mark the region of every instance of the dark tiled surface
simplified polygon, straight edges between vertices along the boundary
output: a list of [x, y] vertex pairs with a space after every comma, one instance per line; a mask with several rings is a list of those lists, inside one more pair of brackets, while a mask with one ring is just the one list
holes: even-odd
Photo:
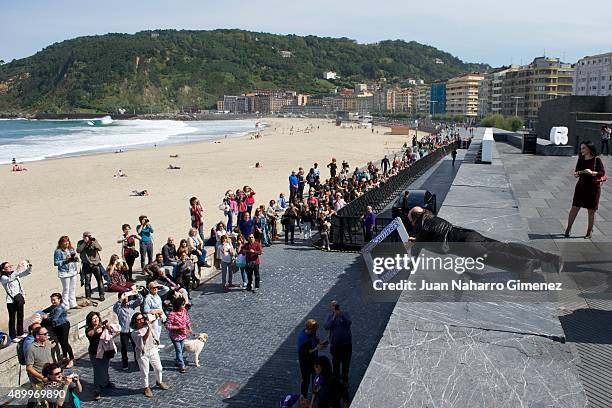
[[[351, 364], [351, 390], [356, 390], [387, 323], [393, 303], [366, 304], [359, 294], [359, 275], [361, 271], [358, 255], [349, 253], [322, 253], [305, 245], [287, 246], [278, 244], [266, 249], [262, 264], [262, 290], [255, 294], [237, 290], [227, 294], [220, 291], [220, 278], [194, 291], [194, 306], [190, 313], [195, 332], [208, 332], [210, 337], [200, 357], [201, 367], [189, 366], [186, 374], [179, 374], [174, 366], [174, 353], [166, 332], [161, 333], [163, 342], [168, 345], [161, 353], [165, 380], [172, 387], [167, 392], [153, 389], [154, 399], [148, 399], [142, 395], [140, 376], [135, 363], [130, 361], [131, 372], [121, 372], [119, 355], [111, 363], [110, 378], [119, 386], [100, 402], [91, 401], [92, 370], [88, 361], [79, 361], [79, 367], [86, 389], [83, 397], [85, 406], [122, 406], [126, 407], [147, 406], [161, 407], [192, 406], [219, 407], [271, 407], [286, 394], [299, 393], [300, 377], [296, 347], [296, 334], [307, 318], [314, 318], [321, 322], [328, 311], [331, 299], [337, 299], [344, 309], [351, 313], [353, 321], [353, 356]], [[227, 381], [238, 384], [229, 399], [217, 394]], [[234, 274], [234, 282], [240, 282], [240, 274]], [[321, 328], [320, 335], [326, 339], [327, 333]], [[155, 381], [151, 371], [150, 381]]]

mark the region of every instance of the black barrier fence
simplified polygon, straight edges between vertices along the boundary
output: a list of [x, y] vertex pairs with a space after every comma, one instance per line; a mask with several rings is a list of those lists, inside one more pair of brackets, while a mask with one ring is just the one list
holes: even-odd
[[[440, 148], [418, 160], [409, 167], [404, 169], [377, 188], [367, 192], [342, 208], [332, 219], [330, 241], [335, 245], [341, 247], [358, 247], [364, 244], [363, 229], [363, 217], [368, 206], [372, 206], [373, 210], [377, 214], [393, 201], [411, 184], [442, 158], [449, 154], [457, 146], [456, 142]], [[374, 236], [390, 222], [392, 218], [377, 217], [374, 232]]]

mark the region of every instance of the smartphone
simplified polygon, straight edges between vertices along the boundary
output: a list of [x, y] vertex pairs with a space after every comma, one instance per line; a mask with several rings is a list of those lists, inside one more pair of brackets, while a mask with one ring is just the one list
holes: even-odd
[[339, 304], [335, 304], [334, 306], [335, 310], [339, 311], [340, 310], [340, 306]]

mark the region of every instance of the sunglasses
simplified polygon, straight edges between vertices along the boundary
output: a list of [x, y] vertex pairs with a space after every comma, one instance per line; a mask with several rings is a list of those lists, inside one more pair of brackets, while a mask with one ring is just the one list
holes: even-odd
[[48, 332], [42, 333], [39, 332], [39, 335], [43, 336], [47, 336], [48, 334]]
[[143, 320], [145, 319], [143, 317], [139, 317], [135, 319], [136, 321]]
[[59, 372], [55, 372], [49, 374], [55, 376], [61, 375], [62, 372], [60, 371]]

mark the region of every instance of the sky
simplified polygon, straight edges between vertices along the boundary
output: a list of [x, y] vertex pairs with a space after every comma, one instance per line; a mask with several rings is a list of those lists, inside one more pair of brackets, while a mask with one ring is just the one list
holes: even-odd
[[234, 0], [230, 1], [188, 0], [163, 1], [159, 0], [107, 0], [100, 2], [78, 0], [0, 0], [0, 59], [6, 62], [31, 55], [53, 43], [80, 36], [114, 32], [129, 33], [154, 29], [202, 29], [233, 28], [282, 34], [311, 35], [352, 38], [361, 43], [370, 43], [388, 39], [412, 40], [435, 47], [452, 54], [467, 62], [483, 62], [495, 66], [529, 63], [534, 57], [544, 55], [562, 58], [566, 62], [575, 62], [583, 56], [612, 51], [612, 0], [555, 1], [535, 0], [496, 1], [492, 0], [439, 0], [435, 1], [393, 0], [366, 1], [322, 0], [297, 1], [285, 0]]

